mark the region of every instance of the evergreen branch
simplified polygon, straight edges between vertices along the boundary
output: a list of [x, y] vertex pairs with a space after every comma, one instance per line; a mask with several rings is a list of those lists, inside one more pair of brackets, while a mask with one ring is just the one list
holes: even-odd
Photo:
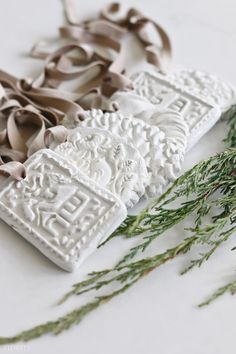
[[[102, 275], [101, 272], [93, 273], [97, 277], [96, 281], [85, 284], [81, 282], [73, 285], [73, 289], [68, 293], [67, 293], [63, 299], [68, 298], [73, 295], [79, 295], [85, 292], [88, 292], [92, 290], [98, 290], [112, 283], [118, 282], [123, 283], [135, 277], [141, 278], [145, 274], [155, 268], [165, 263], [179, 254], [188, 252], [195, 244], [209, 242], [211, 236], [222, 230], [232, 215], [235, 214], [235, 209], [232, 213], [220, 219], [215, 223], [207, 226], [202, 229], [198, 228], [196, 232], [191, 236], [185, 239], [179, 244], [176, 247], [169, 249], [163, 253], [154, 256], [149, 258], [145, 258], [135, 262], [127, 263], [119, 263], [113, 268], [106, 270], [106, 274]], [[229, 238], [236, 229], [236, 225], [228, 230], [220, 234], [218, 240], [211, 241], [210, 244], [214, 246], [208, 253], [203, 255], [201, 259], [193, 261], [193, 263], [182, 273], [185, 273], [196, 265], [200, 266], [204, 260], [207, 260], [219, 246]], [[108, 276], [113, 275], [109, 279], [100, 281], [100, 279]], [[117, 274], [113, 276], [114, 273], [118, 273]]]
[[[160, 265], [165, 263], [179, 254], [187, 252], [194, 238], [190, 237], [184, 240], [181, 244], [163, 253], [141, 261], [134, 262], [126, 266], [122, 267], [123, 269], [127, 268], [128, 270], [124, 274], [119, 276], [120, 283], [130, 280], [117, 290], [102, 296], [95, 297], [93, 301], [81, 307], [70, 312], [54, 321], [50, 321], [44, 324], [39, 325], [11, 337], [0, 337], [0, 345], [19, 342], [22, 341], [28, 341], [50, 333], [56, 335], [80, 323], [84, 317], [85, 317], [91, 312], [103, 304], [109, 301], [127, 290], [142, 277], [148, 274]], [[77, 285], [81, 290], [81, 283]], [[113, 276], [112, 282], [116, 280]], [[101, 271], [97, 273], [101, 276]], [[114, 270], [110, 270], [112, 273]]]
[[[66, 294], [65, 295], [58, 303], [58, 305], [59, 305], [63, 303], [71, 296], [78, 292], [79, 292], [80, 289], [85, 289], [90, 285], [97, 281], [98, 280], [102, 277], [109, 273], [109, 270], [104, 270], [100, 271], [94, 272], [88, 274], [88, 279], [79, 283], [81, 285], [76, 284], [72, 286], [72, 290]], [[84, 290], [83, 292], [85, 292]], [[81, 291], [82, 293], [82, 290]]]
[[119, 227], [119, 228], [110, 235], [106, 240], [101, 243], [98, 247], [99, 248], [103, 246], [109, 241], [115, 237], [121, 235], [125, 234], [129, 228], [135, 221], [137, 217], [138, 216], [132, 215], [128, 215], [127, 217]]
[[122, 265], [117, 265], [113, 268], [107, 270], [106, 277], [109, 276], [109, 278], [105, 280], [98, 280], [104, 278], [101, 274], [94, 272], [95, 276], [97, 276], [97, 280], [92, 284], [92, 283], [84, 285], [82, 281], [78, 283], [73, 285], [73, 289], [64, 296], [60, 302], [64, 302], [65, 299], [67, 299], [73, 295], [80, 295], [81, 293], [88, 292], [94, 290], [99, 290], [104, 287], [113, 283], [123, 283], [139, 279], [151, 272], [153, 270], [170, 260], [174, 258], [181, 253], [187, 253], [194, 244], [199, 237], [195, 235], [184, 239], [181, 243], [174, 247], [169, 249], [164, 252], [151, 257], [140, 260]]
[[197, 266], [198, 267], [199, 267], [210, 258], [213, 254], [222, 244], [223, 243], [228, 240], [231, 235], [236, 231], [236, 225], [228, 230], [224, 232], [223, 232], [219, 235], [219, 239], [210, 242], [213, 247], [208, 251], [199, 255], [202, 256], [198, 259], [194, 260], [192, 260], [189, 266], [181, 272], [181, 275], [185, 274], [193, 268]]
[[[232, 147], [236, 147], [236, 113], [234, 113], [230, 118], [228, 121], [229, 128], [228, 133], [224, 141], [227, 145], [227, 146]], [[236, 108], [236, 107], [234, 107], [234, 111]], [[232, 111], [232, 108], [231, 109]]]
[[199, 304], [198, 307], [203, 307], [207, 305], [208, 305], [214, 301], [218, 298], [222, 296], [227, 293], [229, 293], [232, 295], [234, 295], [236, 292], [236, 281], [233, 281], [229, 283], [218, 289], [205, 301]]
[[119, 295], [124, 292], [136, 282], [134, 281], [126, 285], [125, 285], [116, 291], [106, 295], [94, 298], [95, 300], [79, 308], [74, 310], [63, 316], [54, 321], [50, 321], [46, 323], [36, 326], [28, 330], [22, 332], [14, 336], [10, 337], [0, 337], [0, 345], [19, 342], [24, 341], [29, 341], [47, 334], [52, 334], [57, 335], [66, 330], [70, 329], [73, 325], [77, 325], [91, 312], [103, 304], [109, 301], [114, 297]]

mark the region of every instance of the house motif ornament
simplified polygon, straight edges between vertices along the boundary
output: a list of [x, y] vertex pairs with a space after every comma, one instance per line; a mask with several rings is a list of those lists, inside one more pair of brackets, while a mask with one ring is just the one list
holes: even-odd
[[80, 173], [77, 168], [54, 152], [48, 149], [39, 151], [30, 157], [25, 164], [27, 169], [27, 177], [23, 180], [15, 182], [7, 180], [2, 187], [0, 195], [0, 212], [1, 218], [54, 262], [64, 269], [70, 271], [77, 267], [97, 246], [103, 239], [110, 235], [124, 219], [127, 213], [124, 205], [115, 195], [98, 185], [88, 177]]

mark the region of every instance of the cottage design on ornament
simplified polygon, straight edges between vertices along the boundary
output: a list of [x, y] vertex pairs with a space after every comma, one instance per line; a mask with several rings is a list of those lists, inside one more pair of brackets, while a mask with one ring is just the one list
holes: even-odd
[[50, 150], [45, 149], [39, 151], [30, 157], [25, 164], [27, 169], [27, 177], [20, 181], [6, 181], [2, 186], [0, 194], [0, 214], [2, 219], [55, 263], [62, 268], [68, 271], [72, 271], [96, 248], [98, 244], [112, 233], [126, 217], [127, 213], [125, 206], [117, 197], [107, 190], [101, 187], [88, 177], [80, 173], [77, 168], [54, 152]]

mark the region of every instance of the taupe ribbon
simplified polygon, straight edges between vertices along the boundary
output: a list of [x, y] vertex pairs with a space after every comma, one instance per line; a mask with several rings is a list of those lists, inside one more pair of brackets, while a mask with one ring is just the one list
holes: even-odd
[[46, 142], [50, 133], [59, 143], [65, 140], [66, 129], [59, 124], [61, 119], [66, 115], [72, 119], [78, 120], [83, 117], [83, 109], [72, 101], [66, 100], [58, 90], [39, 88], [35, 89], [26, 81], [18, 79], [0, 70], [0, 113], [1, 121], [6, 125], [0, 133], [0, 172], [18, 179], [24, 178], [25, 174], [25, 168], [22, 163], [32, 154], [38, 150], [46, 147]]
[[[100, 18], [96, 21], [88, 21], [88, 28], [94, 29], [93, 33], [97, 33], [121, 40], [127, 31], [131, 31], [135, 33], [145, 48], [146, 56], [148, 62], [156, 66], [162, 71], [166, 71], [170, 65], [171, 57], [171, 45], [169, 37], [163, 28], [156, 22], [150, 18], [143, 15], [141, 12], [134, 8], [130, 8], [124, 15], [122, 15], [120, 2], [115, 2], [109, 4], [103, 8], [100, 14]], [[64, 5], [66, 17], [69, 23], [73, 26], [81, 26], [81, 24], [78, 20], [73, 0], [64, 0]], [[160, 38], [161, 42], [161, 46], [159, 47], [154, 43], [150, 36], [148, 27], [149, 25], [153, 26]], [[101, 25], [103, 23], [103, 28]]]
[[8, 177], [10, 176], [17, 180], [21, 180], [21, 179], [25, 178], [26, 174], [25, 166], [22, 163], [14, 161], [12, 161], [2, 165], [0, 167], [0, 172]]
[[[124, 31], [117, 28], [105, 21], [100, 20], [92, 23], [88, 23], [84, 24], [79, 27], [69, 26], [60, 28], [60, 33], [62, 37], [70, 40], [70, 44], [64, 45], [54, 52], [50, 54], [46, 55], [46, 53], [39, 50], [39, 46], [35, 46], [32, 51], [32, 56], [40, 58], [46, 58], [44, 71], [40, 75], [33, 83], [33, 87], [54, 87], [59, 88], [60, 84], [66, 81], [74, 80], [91, 71], [91, 69], [98, 68], [99, 74], [89, 79], [84, 85], [80, 85], [79, 89], [72, 93], [66, 92], [66, 96], [79, 104], [80, 100], [91, 93], [105, 92], [107, 96], [111, 96], [115, 90], [123, 90], [132, 88], [131, 80], [123, 75], [123, 60], [121, 60], [121, 45], [119, 41], [122, 36]], [[92, 45], [99, 45], [114, 50], [117, 54], [117, 58], [113, 61], [104, 55], [95, 51]], [[83, 56], [75, 58], [69, 55], [75, 48]], [[109, 33], [111, 28], [111, 36], [103, 36], [105, 32]], [[96, 34], [93, 32], [95, 28], [99, 28]], [[103, 91], [103, 85], [107, 89]]]
[[[120, 25], [130, 31], [134, 32], [138, 38], [144, 46], [146, 54], [147, 61], [152, 64], [158, 67], [161, 71], [166, 72], [169, 67], [171, 59], [171, 45], [170, 40], [167, 34], [163, 28], [153, 20], [145, 16], [139, 11], [133, 8], [129, 9], [125, 15], [121, 16], [120, 13], [120, 3], [112, 3], [107, 6], [101, 11], [101, 18], [102, 18], [114, 24]], [[148, 25], [152, 25], [156, 31], [159, 35], [161, 41], [161, 45], [160, 49], [156, 44], [154, 44], [149, 33]]]
[[[103, 96], [110, 97], [116, 90], [128, 90], [132, 89], [132, 83], [129, 78], [125, 76], [125, 58], [122, 49], [122, 41], [125, 34], [129, 31], [133, 31], [144, 46], [146, 54], [147, 61], [155, 65], [164, 72], [168, 67], [171, 55], [171, 45], [168, 36], [164, 30], [154, 21], [135, 9], [130, 8], [124, 16], [120, 16], [120, 7], [119, 3], [111, 3], [102, 10], [98, 19], [86, 21], [82, 22], [78, 20], [74, 6], [73, 0], [63, 0], [67, 20], [70, 25], [59, 28], [60, 37], [69, 40], [69, 44], [64, 45], [52, 53], [47, 53], [40, 50], [40, 46], [35, 46], [32, 51], [32, 56], [45, 59], [45, 66], [43, 71], [37, 79], [33, 82], [32, 87], [37, 88], [41, 87], [48, 88], [53, 87], [62, 90], [60, 86], [63, 82], [77, 79], [81, 77], [92, 69], [97, 68], [99, 73], [86, 81], [86, 82], [73, 92], [65, 91], [63, 93], [65, 98], [80, 104], [85, 108], [91, 108], [99, 102], [102, 104], [102, 109], [114, 109], [114, 107], [110, 107], [104, 104]], [[105, 55], [96, 50], [96, 45], [111, 49], [116, 52], [116, 57], [113, 61]], [[149, 28], [150, 24], [154, 27], [161, 40], [161, 46], [159, 47], [153, 43], [149, 34]], [[70, 54], [75, 48], [79, 54], [75, 57]], [[91, 100], [87, 99], [91, 96]]]
[[44, 140], [46, 147], [49, 147], [52, 142], [61, 143], [66, 141], [68, 134], [68, 129], [61, 125], [59, 125], [54, 127], [46, 129], [44, 136]]

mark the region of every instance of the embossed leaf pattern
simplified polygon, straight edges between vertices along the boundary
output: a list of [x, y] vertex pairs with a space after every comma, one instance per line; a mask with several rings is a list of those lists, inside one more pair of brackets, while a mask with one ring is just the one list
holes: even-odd
[[116, 160], [122, 160], [125, 156], [124, 146], [122, 144], [118, 144], [112, 149], [111, 154], [111, 158], [115, 159]]
[[124, 161], [121, 165], [123, 169], [123, 170], [129, 172], [134, 170], [136, 166], [136, 161], [128, 159]]

